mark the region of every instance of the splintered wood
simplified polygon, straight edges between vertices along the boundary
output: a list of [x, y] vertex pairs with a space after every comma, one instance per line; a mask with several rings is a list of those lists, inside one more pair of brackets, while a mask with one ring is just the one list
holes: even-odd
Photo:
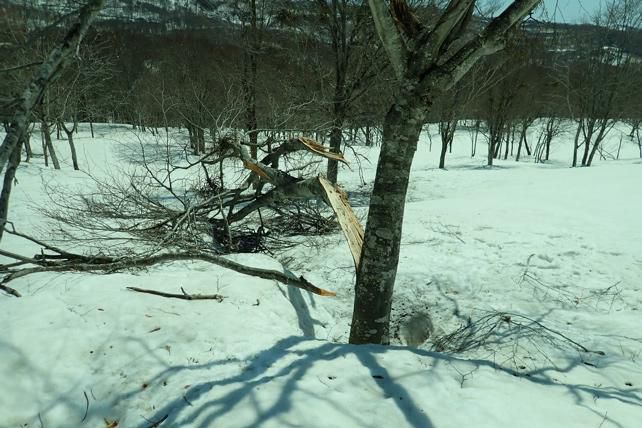
[[319, 175], [318, 179], [325, 194], [328, 202], [335, 213], [342, 230], [347, 241], [353, 257], [356, 270], [358, 267], [363, 243], [364, 233], [362, 226], [354, 213], [348, 201], [345, 193], [325, 178]]
[[261, 177], [269, 181], [271, 181], [271, 177], [264, 171], [261, 168], [257, 163], [253, 163], [246, 160], [244, 160], [243, 163], [245, 168], [246, 168], [254, 172]]
[[335, 153], [330, 151], [330, 149], [319, 144], [315, 141], [309, 138], [305, 137], [298, 137], [297, 140], [303, 144], [307, 150], [324, 157], [345, 163], [348, 166], [348, 163], [345, 159], [341, 153]]
[[[362, 227], [352, 209], [345, 193], [339, 187], [334, 185], [323, 176], [319, 176], [318, 181], [319, 185], [313, 184], [311, 194], [319, 196], [322, 195], [334, 212], [347, 241], [354, 260], [355, 268], [358, 268], [363, 244], [364, 232]], [[347, 164], [347, 162], [341, 153], [333, 153], [330, 149], [319, 144], [315, 141], [309, 138], [303, 137], [299, 137], [288, 141], [296, 144], [296, 142], [301, 143], [301, 148], [320, 156]], [[258, 162], [246, 156], [243, 161], [245, 167], [269, 182], [275, 183], [274, 177], [271, 177], [269, 171], [264, 170]], [[300, 150], [294, 145], [289, 151]]]

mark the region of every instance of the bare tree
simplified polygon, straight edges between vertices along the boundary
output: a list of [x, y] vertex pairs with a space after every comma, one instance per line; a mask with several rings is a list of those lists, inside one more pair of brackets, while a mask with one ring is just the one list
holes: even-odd
[[[353, 105], [364, 95], [380, 72], [382, 67], [379, 50], [373, 44], [375, 34], [369, 30], [370, 19], [364, 1], [353, 2], [346, 0], [317, 0], [321, 16], [321, 20], [329, 36], [332, 45], [334, 79], [331, 106], [332, 125], [330, 133], [330, 147], [336, 153], [342, 153], [343, 127]], [[338, 162], [331, 159], [328, 162], [327, 177], [332, 183], [336, 183], [338, 174]]]
[[[579, 150], [583, 149], [581, 157], [581, 166], [591, 166], [595, 155], [606, 137], [618, 120], [624, 118], [624, 99], [628, 96], [627, 89], [636, 84], [632, 77], [637, 70], [628, 51], [632, 42], [630, 35], [642, 25], [642, 3], [638, 0], [616, 0], [608, 4], [605, 11], [596, 15], [594, 33], [588, 40], [581, 40], [582, 56], [576, 61], [569, 64], [562, 83], [567, 89], [569, 110], [577, 125], [574, 141], [572, 166], [577, 166], [579, 159]], [[620, 39], [620, 44], [616, 45], [611, 41]]]
[[258, 157], [257, 146], [258, 141], [256, 104], [257, 84], [257, 70], [258, 62], [257, 57], [260, 46], [260, 41], [259, 28], [257, 22], [257, 11], [256, 0], [247, 0], [246, 10], [246, 15], [243, 21], [242, 39], [243, 41], [243, 78], [242, 78], [245, 101], [246, 129], [248, 133], [251, 145], [251, 154], [254, 159]]
[[[68, 64], [70, 59], [85, 35], [95, 17], [102, 7], [104, 0], [90, 0], [80, 11], [77, 21], [66, 35], [59, 46], [52, 50], [48, 57], [42, 64], [27, 87], [19, 97], [12, 102], [15, 111], [14, 115], [0, 149], [0, 173], [4, 171], [7, 164], [10, 161], [5, 178], [5, 186], [7, 183], [7, 174], [15, 174], [15, 169], [20, 159], [20, 147], [27, 131], [31, 118], [33, 110], [42, 99], [47, 87], [59, 72], [63, 68]], [[0, 220], [0, 231], [4, 230], [7, 221], [9, 200], [11, 191], [11, 187], [4, 186], [0, 203], [0, 213], [4, 213]]]
[[482, 30], [467, 37], [475, 6], [475, 0], [451, 0], [433, 27], [423, 27], [403, 0], [392, 0], [388, 8], [384, 1], [368, 0], [378, 33], [397, 77], [397, 89], [394, 103], [390, 108], [385, 119], [383, 139], [371, 201], [356, 282], [354, 310], [350, 336], [350, 343], [390, 343], [390, 312], [399, 256], [405, 200], [409, 179], [410, 168], [421, 130], [436, 94], [449, 89], [465, 76], [478, 60], [503, 48], [507, 39], [525, 15], [537, 5], [540, 0], [516, 0]]

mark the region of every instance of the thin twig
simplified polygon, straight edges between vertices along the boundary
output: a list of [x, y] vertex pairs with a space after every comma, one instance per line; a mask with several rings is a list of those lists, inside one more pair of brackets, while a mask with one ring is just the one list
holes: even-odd
[[126, 287], [128, 290], [165, 297], [170, 298], [174, 298], [186, 300], [216, 300], [219, 302], [223, 302], [224, 296], [217, 294], [208, 295], [204, 294], [192, 294], [186, 293], [184, 289], [181, 287], [182, 294], [170, 293], [163, 292], [149, 289], [144, 289], [136, 287]]
[[162, 417], [162, 418], [155, 422], [149, 421], [148, 419], [148, 422], [152, 422], [149, 426], [148, 428], [156, 428], [160, 426], [169, 416], [169, 414], [167, 414]]
[[89, 399], [87, 394], [86, 391], [83, 391], [84, 396], [86, 401], [86, 407], [84, 415], [81, 421], [81, 423], [85, 421], [87, 417], [88, 413], [89, 405]]

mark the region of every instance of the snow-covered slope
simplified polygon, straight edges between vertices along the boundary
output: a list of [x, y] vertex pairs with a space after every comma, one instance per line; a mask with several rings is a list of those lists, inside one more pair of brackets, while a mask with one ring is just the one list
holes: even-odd
[[[431, 338], [418, 348], [345, 345], [350, 319], [354, 270], [348, 249], [340, 234], [308, 239], [277, 257], [315, 284], [338, 292], [337, 298], [324, 298], [198, 262], [183, 262], [154, 267], [143, 272], [106, 275], [70, 274], [38, 274], [11, 282], [24, 297], [0, 296], [0, 427], [132, 427], [276, 427], [293, 426], [316, 427], [638, 427], [642, 418], [642, 335], [639, 328], [642, 305], [642, 191], [642, 165], [635, 145], [626, 142], [619, 161], [597, 161], [594, 167], [569, 169], [570, 136], [562, 137], [553, 148], [550, 164], [502, 161], [493, 169], [483, 168], [483, 157], [470, 159], [468, 134], [459, 132], [446, 171], [436, 170], [438, 138], [430, 152], [427, 137], [418, 148], [409, 192], [394, 311], [399, 326], [418, 312], [431, 319]], [[31, 205], [44, 201], [43, 182], [84, 183], [87, 177], [65, 165], [62, 171], [45, 170], [37, 159], [20, 167], [10, 216], [18, 228], [30, 231], [45, 221]], [[77, 139], [83, 168], [95, 174], [126, 167], [116, 153], [117, 142], [135, 140], [128, 129], [103, 125], [94, 141], [83, 128]], [[361, 187], [358, 170], [341, 169], [340, 179], [353, 196], [366, 193], [374, 173], [378, 149], [357, 148], [371, 160], [363, 164], [366, 185]], [[223, 302], [174, 300], [126, 291], [127, 286], [225, 295]], [[467, 350], [456, 353], [434, 352], [435, 339], [464, 327], [446, 346], [467, 345]], [[281, 268], [278, 260], [262, 255], [234, 255], [233, 259], [260, 267]], [[34, 253], [38, 249], [7, 235], [1, 247], [13, 252]], [[63, 155], [66, 142], [56, 142]]]

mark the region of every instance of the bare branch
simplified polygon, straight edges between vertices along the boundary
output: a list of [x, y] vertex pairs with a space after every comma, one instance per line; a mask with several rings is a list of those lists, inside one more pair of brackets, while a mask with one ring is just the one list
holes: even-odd
[[429, 34], [428, 45], [432, 53], [432, 58], [437, 58], [445, 42], [461, 36], [461, 30], [466, 27], [466, 22], [472, 15], [474, 8], [475, 0], [452, 0], [434, 28]]
[[238, 263], [223, 257], [205, 253], [195, 253], [169, 253], [150, 256], [141, 256], [117, 258], [104, 257], [98, 261], [87, 262], [87, 257], [78, 255], [77, 258], [70, 255], [64, 260], [59, 260], [59, 256], [54, 256], [47, 259], [47, 255], [38, 256], [38, 267], [9, 270], [0, 283], [0, 286], [4, 286], [11, 281], [31, 274], [47, 272], [96, 272], [111, 273], [128, 269], [147, 267], [157, 264], [175, 261], [198, 260], [226, 268], [240, 273], [269, 280], [274, 280], [287, 285], [297, 287], [321, 296], [336, 296], [334, 292], [317, 287], [301, 276], [297, 277], [288, 271], [284, 272], [268, 269], [255, 268]]
[[171, 298], [175, 298], [185, 300], [216, 300], [219, 302], [223, 302], [224, 296], [217, 294], [208, 295], [204, 294], [189, 294], [181, 287], [182, 294], [170, 293], [162, 292], [154, 290], [148, 289], [144, 289], [136, 287], [125, 287], [129, 290], [137, 292], [155, 295], [163, 297]]
[[407, 51], [400, 34], [390, 14], [385, 5], [385, 2], [381, 0], [368, 0], [377, 32], [398, 79], [403, 78], [406, 70], [406, 65]]
[[507, 33], [515, 27], [525, 15], [529, 13], [541, 0], [517, 0], [512, 3], [476, 37], [447, 59], [438, 70], [439, 75], [435, 81], [424, 83], [432, 85], [439, 86], [445, 89], [449, 89], [456, 83], [483, 57], [501, 50], [504, 46]]
[[34, 62], [17, 66], [12, 67], [4, 69], [0, 69], [0, 73], [6, 73], [15, 71], [39, 65], [42, 65], [42, 62], [38, 61], [39, 62]]

